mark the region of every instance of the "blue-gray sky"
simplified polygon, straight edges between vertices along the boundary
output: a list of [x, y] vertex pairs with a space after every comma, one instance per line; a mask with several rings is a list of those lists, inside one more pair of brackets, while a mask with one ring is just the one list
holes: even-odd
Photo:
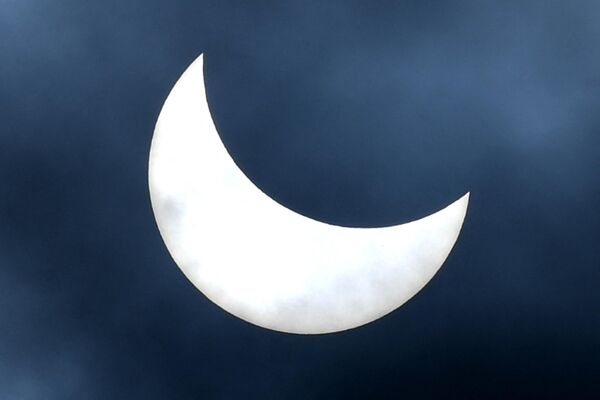
[[[596, 1], [255, 1], [164, 1], [0, 0], [0, 308], [0, 399], [158, 399], [507, 398], [594, 398], [600, 391], [600, 111], [600, 4]], [[305, 337], [269, 332], [228, 315], [197, 292], [173, 264], [154, 224], [147, 188], [147, 159], [153, 127], [167, 93], [188, 64], [204, 51], [208, 96], [221, 136], [241, 167], [257, 185], [286, 206], [317, 219], [348, 226], [383, 226], [409, 221], [434, 211], [471, 190], [469, 215], [459, 241], [442, 270], [422, 292], [395, 313], [367, 326], [336, 335]]]

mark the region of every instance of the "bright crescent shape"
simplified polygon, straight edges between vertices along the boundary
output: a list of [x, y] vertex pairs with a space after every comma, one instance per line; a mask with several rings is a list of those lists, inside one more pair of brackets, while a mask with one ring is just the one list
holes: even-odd
[[295, 213], [268, 197], [245, 176], [230, 157], [217, 132], [210, 113], [205, 93], [202, 55], [183, 74], [170, 93], [159, 116], [151, 146], [149, 168], [149, 184], [153, 209], [160, 232], [175, 262], [194, 285], [212, 301], [235, 316], [262, 327], [285, 332], [307, 334], [329, 333], [357, 327], [382, 317], [406, 302], [428, 283], [444, 262], [458, 237], [467, 209], [469, 193], [442, 210], [419, 220], [396, 226], [380, 228], [350, 228], [326, 224]]

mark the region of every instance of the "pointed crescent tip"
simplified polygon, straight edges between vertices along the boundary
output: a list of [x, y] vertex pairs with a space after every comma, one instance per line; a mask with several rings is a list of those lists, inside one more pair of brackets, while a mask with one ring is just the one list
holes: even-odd
[[197, 67], [195, 68], [201, 67], [203, 70], [204, 64], [204, 53], [199, 53], [201, 54], [197, 56], [189, 66], [188, 68], [190, 68], [193, 66]]
[[449, 208], [451, 207], [458, 211], [459, 210], [460, 210], [461, 218], [461, 224], [464, 223], [464, 219], [465, 219], [467, 214], [470, 196], [470, 192], [466, 192], [465, 194], [449, 206], [447, 207]]
[[465, 213], [469, 204], [470, 194], [470, 192], [466, 192], [463, 196], [456, 200], [452, 203], [449, 205], [455, 205], [465, 210]]
[[463, 224], [467, 213], [470, 197], [470, 192], [467, 192], [466, 194], [462, 196], [462, 198], [458, 201], [461, 203], [463, 210]]

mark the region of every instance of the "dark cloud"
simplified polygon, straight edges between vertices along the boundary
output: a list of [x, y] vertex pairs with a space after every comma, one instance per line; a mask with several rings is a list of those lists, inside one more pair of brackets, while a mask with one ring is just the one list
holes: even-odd
[[[591, 398], [598, 393], [600, 276], [597, 242], [600, 223], [598, 157], [600, 153], [600, 3], [593, 1], [467, 1], [293, 2], [187, 1], [172, 3], [153, 1], [107, 2], [0, 0], [0, 108], [3, 121], [0, 142], [0, 397], [26, 399], [187, 398]], [[444, 268], [423, 292], [397, 312], [367, 327], [336, 335], [309, 337], [283, 335], [253, 327], [228, 315], [199, 295], [173, 264], [156, 230], [149, 203], [146, 168], [151, 133], [162, 102], [178, 76], [200, 52], [206, 52], [208, 97], [224, 141], [246, 173], [265, 191], [292, 209], [322, 220], [350, 226], [390, 225], [426, 215], [471, 190], [471, 205], [463, 234]]]

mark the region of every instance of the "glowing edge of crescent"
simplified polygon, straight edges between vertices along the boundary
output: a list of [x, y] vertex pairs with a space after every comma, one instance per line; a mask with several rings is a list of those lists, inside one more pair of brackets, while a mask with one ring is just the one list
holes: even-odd
[[236, 165], [221, 141], [211, 116], [204, 87], [203, 58], [201, 54], [182, 75], [167, 98], [159, 116], [152, 141], [149, 163], [149, 183], [152, 206], [159, 230], [173, 259], [190, 281], [213, 302], [232, 314], [252, 324], [282, 332], [305, 334], [332, 333], [357, 327], [378, 319], [399, 307], [421, 290], [441, 267], [458, 238], [468, 207], [469, 193], [438, 212], [405, 224], [380, 228], [351, 228], [331, 225], [297, 214], [273, 200], [253, 184]]

